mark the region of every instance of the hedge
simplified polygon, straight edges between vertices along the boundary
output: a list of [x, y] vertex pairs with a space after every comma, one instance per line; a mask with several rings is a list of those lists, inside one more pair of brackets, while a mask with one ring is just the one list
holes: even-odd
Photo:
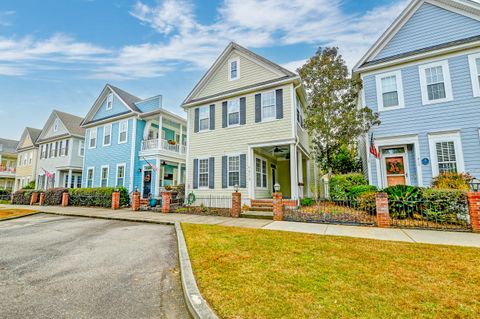
[[16, 191], [13, 195], [12, 204], [21, 205], [30, 205], [30, 201], [31, 195], [34, 191], [30, 190], [24, 190], [23, 189]]
[[349, 193], [351, 189], [355, 186], [366, 185], [368, 184], [366, 179], [364, 175], [359, 173], [349, 173], [351, 174], [335, 175], [330, 178], [329, 187], [329, 191], [331, 199], [336, 200], [344, 200], [350, 197]]
[[422, 190], [421, 197], [425, 204], [421, 214], [429, 220], [433, 220], [440, 222], [456, 223], [460, 220], [466, 221], [468, 218], [468, 209], [466, 192], [461, 190], [456, 190], [436, 189], [428, 188]]
[[68, 192], [68, 188], [59, 187], [57, 188], [52, 188], [45, 191], [44, 204], [46, 205], [50, 205], [54, 206], [57, 205], [61, 205], [63, 193]]
[[[77, 206], [105, 207], [106, 208], [111, 207], [112, 203], [112, 194], [116, 189], [112, 187], [102, 187], [100, 188], [78, 188], [69, 190], [70, 198], [70, 205]], [[123, 207], [129, 205], [129, 197], [127, 189], [123, 187], [119, 187], [118, 189], [120, 193], [120, 206]]]

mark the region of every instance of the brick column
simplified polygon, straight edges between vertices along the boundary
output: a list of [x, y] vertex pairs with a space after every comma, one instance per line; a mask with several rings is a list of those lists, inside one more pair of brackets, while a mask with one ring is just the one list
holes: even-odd
[[116, 210], [120, 208], [120, 192], [116, 191], [115, 190], [112, 194], [112, 204], [111, 209]]
[[236, 218], [240, 217], [241, 209], [241, 193], [239, 192], [235, 192], [233, 193], [232, 194], [232, 206], [230, 210], [230, 213], [231, 217]]
[[44, 200], [45, 202], [44, 196], [45, 198], [45, 193], [41, 192], [43, 193], [40, 193], [39, 198], [39, 205], [42, 206], [44, 205]]
[[37, 192], [33, 192], [31, 195], [30, 201], [30, 205], [32, 205], [36, 203], [37, 203], [38, 199], [38, 194]]
[[272, 194], [273, 198], [273, 220], [276, 221], [282, 221], [283, 219], [284, 208], [283, 201], [283, 197], [282, 193], [276, 192]]
[[380, 227], [385, 228], [390, 227], [389, 207], [388, 206], [388, 194], [384, 192], [379, 192], [377, 193], [376, 194], [376, 212], [377, 226]]
[[474, 232], [480, 232], [480, 192], [468, 192], [467, 195], [469, 209], [470, 219], [471, 224], [473, 233]]
[[138, 192], [133, 192], [132, 197], [132, 204], [131, 206], [134, 211], [139, 211], [140, 209], [140, 193]]
[[171, 202], [172, 194], [171, 192], [163, 192], [161, 193], [162, 197], [162, 213], [169, 213], [170, 211], [170, 206]]
[[68, 206], [69, 200], [69, 194], [68, 192], [64, 192], [62, 195], [62, 199], [61, 206], [64, 207]]

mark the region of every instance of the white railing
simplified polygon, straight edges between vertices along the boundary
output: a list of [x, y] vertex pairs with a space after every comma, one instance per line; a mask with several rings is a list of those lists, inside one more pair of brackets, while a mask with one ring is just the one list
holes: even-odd
[[181, 154], [185, 154], [186, 150], [186, 146], [185, 145], [181, 145], [177, 143], [173, 143], [163, 139], [159, 140], [160, 139], [152, 139], [148, 140], [143, 140], [142, 142], [141, 149], [142, 151], [153, 150], [165, 150]]

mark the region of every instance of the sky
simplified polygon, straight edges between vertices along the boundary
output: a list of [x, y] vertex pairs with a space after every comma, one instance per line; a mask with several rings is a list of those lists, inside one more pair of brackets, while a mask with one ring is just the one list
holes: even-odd
[[304, 63], [319, 47], [338, 46], [349, 67], [353, 66], [384, 31], [407, 4], [408, 0], [203, 0], [42, 0], [5, 0], [0, 2], [0, 137], [19, 140], [25, 126], [42, 128], [52, 110], [56, 109], [84, 117], [105, 85], [109, 83], [141, 98], [162, 94], [165, 108], [185, 117], [180, 105], [193, 87], [231, 40], [293, 71]]

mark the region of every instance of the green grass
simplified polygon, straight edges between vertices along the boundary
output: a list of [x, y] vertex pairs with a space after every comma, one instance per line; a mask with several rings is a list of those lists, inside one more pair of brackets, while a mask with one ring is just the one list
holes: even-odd
[[215, 311], [223, 318], [447, 318], [477, 318], [480, 311], [480, 249], [463, 247], [417, 244], [317, 235], [205, 225], [182, 224], [195, 275], [202, 294]]

